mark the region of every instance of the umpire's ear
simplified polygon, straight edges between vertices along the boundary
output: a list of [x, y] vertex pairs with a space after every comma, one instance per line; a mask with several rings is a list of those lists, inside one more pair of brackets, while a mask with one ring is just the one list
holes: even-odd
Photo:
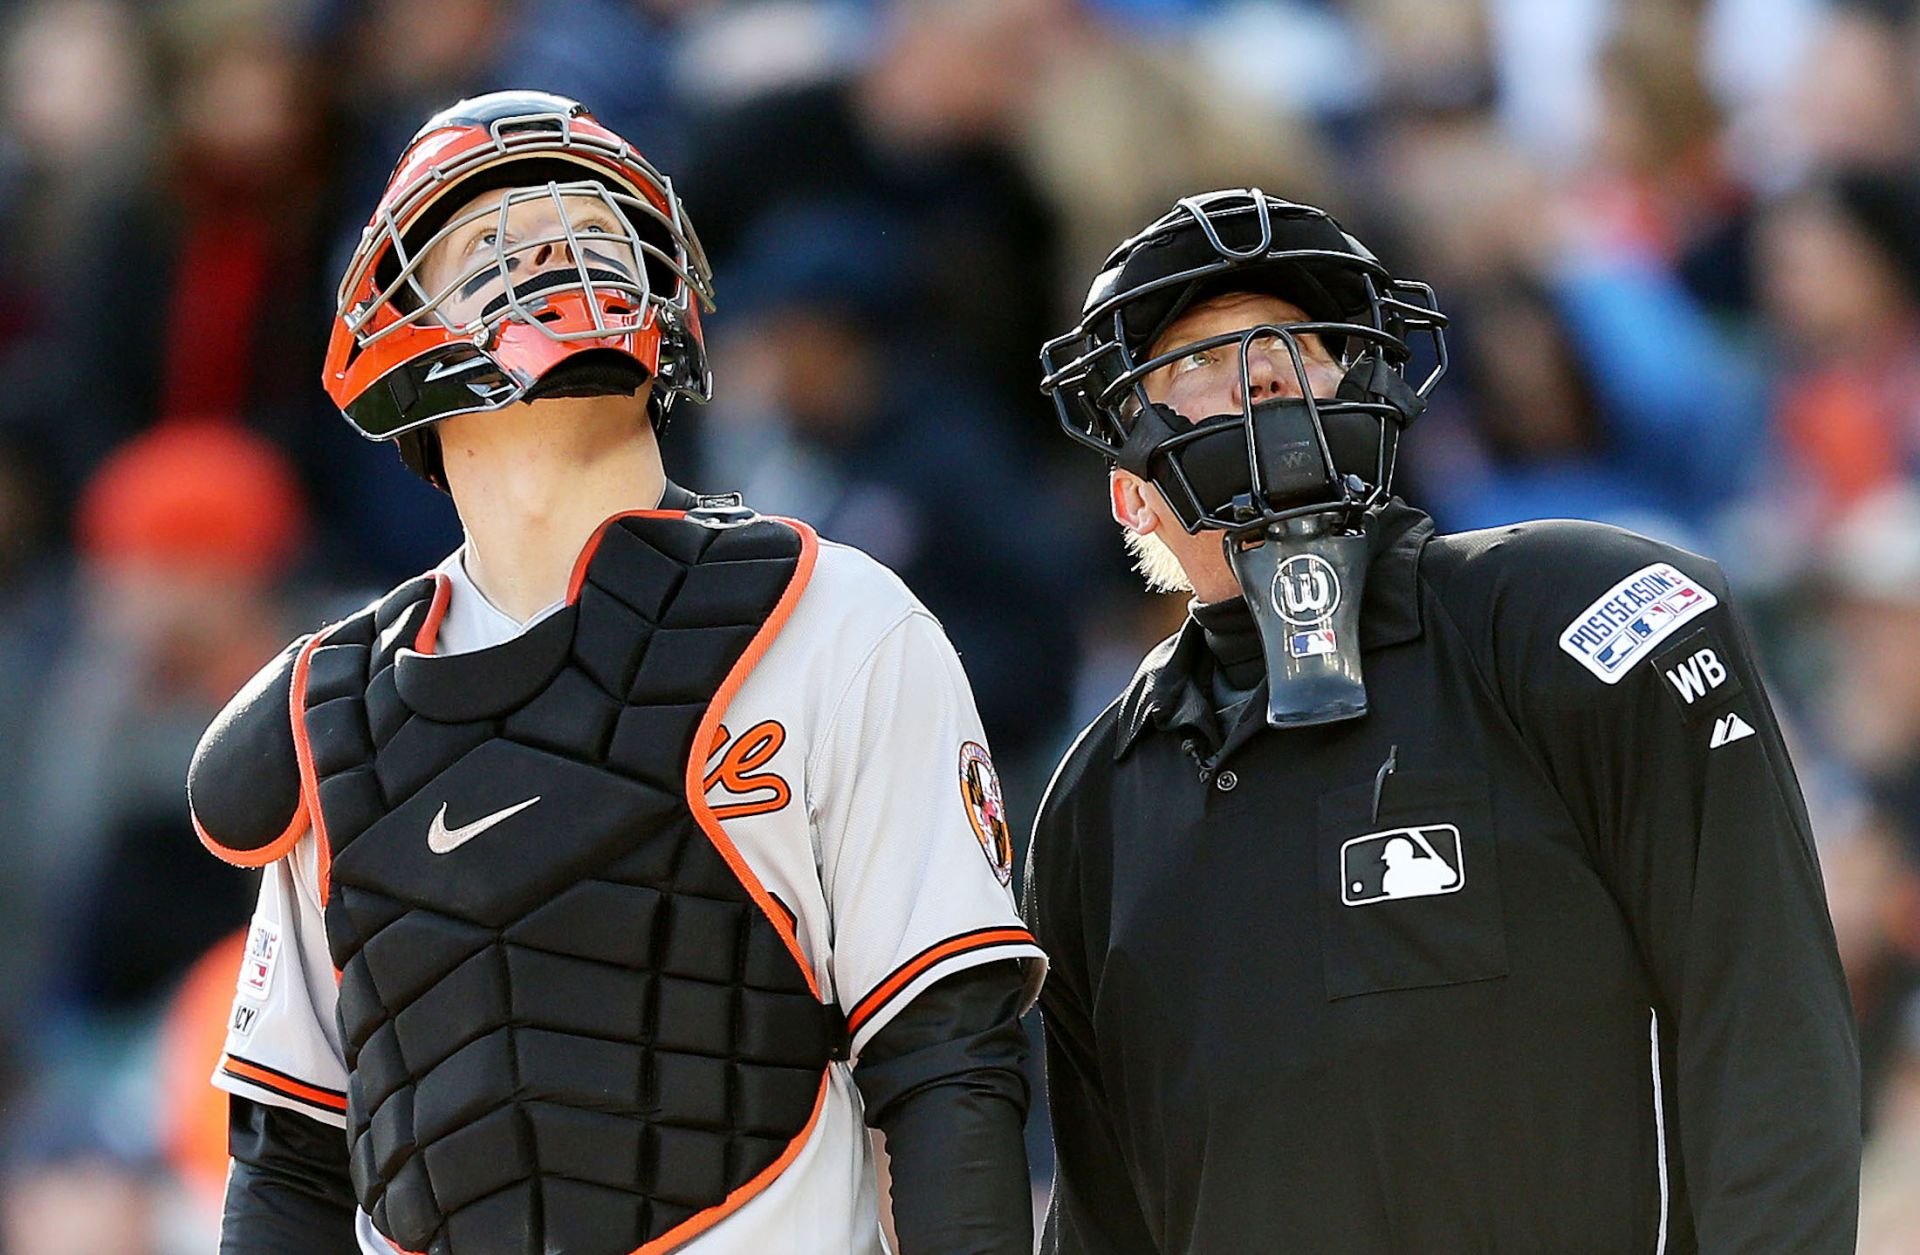
[[1151, 535], [1171, 519], [1166, 504], [1156, 489], [1137, 475], [1116, 466], [1110, 470], [1110, 503], [1114, 521], [1138, 535]]

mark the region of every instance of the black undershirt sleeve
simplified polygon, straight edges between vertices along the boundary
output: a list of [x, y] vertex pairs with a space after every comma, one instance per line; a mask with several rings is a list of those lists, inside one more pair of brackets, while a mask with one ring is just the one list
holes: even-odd
[[355, 1201], [348, 1173], [347, 1146], [344, 1131], [292, 1111], [234, 1096], [229, 1099], [229, 1148], [232, 1159], [223, 1215], [220, 1255], [355, 1255], [358, 1249], [354, 1233]]
[[1003, 961], [978, 966], [943, 979], [921, 993], [865, 1046], [853, 1074], [866, 1102], [868, 1123], [885, 1133], [890, 1161], [894, 1223], [902, 1255], [1028, 1255], [1032, 1251], [1031, 1188], [1022, 1130], [1030, 1098], [1025, 1069], [1030, 1045], [1019, 1020], [1023, 980], [1017, 962]]

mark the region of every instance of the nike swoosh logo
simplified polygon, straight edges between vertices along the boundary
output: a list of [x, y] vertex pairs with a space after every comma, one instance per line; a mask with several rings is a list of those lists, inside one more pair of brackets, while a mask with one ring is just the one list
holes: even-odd
[[443, 804], [430, 823], [427, 841], [430, 851], [436, 854], [447, 854], [499, 823], [541, 801], [539, 795], [529, 799], [457, 828], [448, 829], [445, 824], [447, 804]]

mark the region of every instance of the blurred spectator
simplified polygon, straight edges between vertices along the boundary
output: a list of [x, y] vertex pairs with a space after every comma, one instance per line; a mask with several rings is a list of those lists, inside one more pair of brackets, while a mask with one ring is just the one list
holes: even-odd
[[8, 1255], [161, 1255], [162, 1249], [155, 1239], [161, 1209], [153, 1174], [134, 1170], [103, 1156], [78, 1155], [24, 1166], [8, 1174], [0, 1210], [5, 1222], [0, 1231]]
[[117, 364], [131, 348], [128, 319], [152, 291], [144, 273], [117, 265], [120, 240], [151, 200], [150, 164], [155, 112], [146, 34], [130, 7], [107, 0], [46, 0], [16, 7], [5, 23], [5, 56], [0, 61], [0, 238], [0, 292], [0, 373], [10, 394], [0, 423], [38, 447], [48, 488], [65, 500], [90, 466], [134, 420], [135, 402], [122, 386]]
[[[1291, 199], [1319, 202], [1333, 196], [1334, 184], [1321, 136], [1293, 108], [1306, 102], [1279, 91], [1263, 95], [1253, 90], [1252, 75], [1218, 63], [1235, 57], [1258, 63], [1280, 57], [1276, 31], [1260, 28], [1252, 41], [1233, 16], [1247, 7], [1238, 6], [1192, 36], [1203, 62], [1197, 68], [1188, 44], [1169, 41], [1133, 44], [1086, 25], [1067, 26], [1055, 39], [1036, 81], [1018, 138], [1027, 165], [1062, 226], [1062, 275], [1087, 274], [1123, 237], [1166, 209], [1178, 197], [1213, 188], [1255, 184]], [[1086, 290], [1062, 290], [1050, 284], [1021, 298], [1048, 297], [1058, 313], [1078, 312]], [[1029, 275], [1035, 285], [1051, 276]]]
[[1054, 220], [1012, 151], [1012, 136], [1041, 65], [1072, 10], [1071, 0], [897, 0], [886, 8], [879, 49], [852, 77], [763, 94], [701, 121], [694, 132], [693, 162], [681, 181], [714, 264], [723, 309], [734, 257], [762, 215], [777, 204], [836, 197], [913, 225], [894, 245], [921, 283], [915, 303], [899, 313], [950, 362], [965, 360], [967, 372], [1002, 411], [1034, 397], [1033, 353], [1050, 327], [1049, 311], [1035, 295], [1050, 290], [1054, 261]]
[[33, 791], [25, 814], [8, 817], [37, 888], [44, 982], [53, 1000], [41, 1010], [41, 1031], [143, 1012], [209, 943], [246, 920], [252, 898], [252, 880], [203, 857], [186, 822], [181, 793], [185, 767], [199, 733], [225, 700], [294, 633], [282, 587], [307, 533], [305, 510], [292, 469], [270, 443], [228, 422], [167, 423], [115, 453], [86, 487], [77, 524], [82, 553], [75, 623], [51, 672], [28, 749]]
[[1070, 532], [1056, 522], [1048, 500], [1006, 466], [1005, 421], [962, 373], [972, 360], [961, 355], [946, 369], [930, 360], [904, 311], [915, 291], [894, 223], [845, 204], [820, 204], [774, 212], [758, 222], [734, 254], [727, 315], [715, 323], [715, 371], [728, 388], [697, 428], [710, 481], [740, 490], [760, 509], [808, 518], [828, 538], [861, 547], [898, 573], [941, 621], [962, 657], [996, 753], [1015, 768], [1060, 736], [1072, 672], [1072, 638], [1063, 613], [1077, 582]]
[[1916, 91], [1913, 6], [1909, 0], [1838, 0], [1830, 5], [1823, 27], [1817, 33], [1807, 62], [1819, 72], [1805, 74], [1797, 84], [1795, 104], [1800, 128], [1813, 161], [1823, 167], [1865, 166], [1890, 169], [1911, 164], [1917, 153], [1916, 121], [1920, 119], [1920, 91]]
[[1914, 471], [1920, 443], [1920, 229], [1920, 195], [1912, 179], [1853, 172], [1822, 181], [1770, 207], [1757, 237], [1765, 311], [1779, 342], [1781, 373], [1776, 423], [1785, 472], [1805, 495], [1801, 509], [1816, 534], [1852, 503]]
[[1829, 568], [1834, 593], [1833, 628], [1835, 671], [1825, 710], [1832, 742], [1864, 778], [1913, 844], [1910, 854], [1920, 862], [1920, 666], [1915, 666], [1915, 643], [1920, 641], [1920, 488], [1906, 484], [1868, 499], [1850, 511], [1834, 535]]

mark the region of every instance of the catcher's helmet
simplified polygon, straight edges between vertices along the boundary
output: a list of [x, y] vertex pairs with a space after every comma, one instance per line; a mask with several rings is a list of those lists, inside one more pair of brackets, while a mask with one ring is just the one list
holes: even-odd
[[[367, 439], [396, 439], [410, 465], [440, 485], [437, 442], [427, 427], [441, 419], [545, 396], [636, 391], [650, 377], [649, 417], [660, 427], [678, 396], [709, 400], [711, 389], [699, 314], [712, 308], [711, 269], [669, 179], [576, 101], [538, 91], [500, 91], [461, 101], [427, 121], [406, 148], [342, 278], [323, 384], [350, 424]], [[421, 259], [437, 242], [487, 215], [501, 227], [461, 272], [430, 289], [421, 278]], [[512, 205], [549, 199], [557, 226], [531, 239], [514, 239], [505, 228]], [[565, 248], [570, 263], [518, 281], [512, 276], [529, 249]], [[444, 309], [455, 292], [498, 289], [478, 314], [459, 322]], [[568, 206], [596, 204], [594, 244], [584, 248]], [[476, 194], [508, 188], [497, 205], [460, 211]]]
[[[1428, 285], [1398, 279], [1323, 210], [1273, 197], [1256, 188], [1221, 190], [1187, 198], [1109, 255], [1092, 286], [1077, 326], [1042, 347], [1043, 391], [1052, 397], [1065, 433], [1158, 486], [1186, 530], [1249, 531], [1304, 515], [1336, 511], [1357, 514], [1384, 501], [1390, 488], [1399, 431], [1419, 413], [1446, 366], [1445, 320]], [[1192, 422], [1147, 397], [1148, 374], [1188, 354], [1238, 342], [1240, 356], [1242, 411]], [[1311, 321], [1256, 327], [1150, 353], [1150, 348], [1182, 313], [1199, 301], [1234, 291], [1277, 294], [1304, 310]], [[1256, 335], [1283, 341], [1298, 377], [1300, 397], [1256, 402], [1246, 380], [1246, 350]], [[1310, 333], [1337, 355], [1346, 373], [1334, 397], [1314, 397], [1298, 337]], [[1431, 337], [1433, 366], [1417, 385], [1406, 378], [1415, 336]]]

